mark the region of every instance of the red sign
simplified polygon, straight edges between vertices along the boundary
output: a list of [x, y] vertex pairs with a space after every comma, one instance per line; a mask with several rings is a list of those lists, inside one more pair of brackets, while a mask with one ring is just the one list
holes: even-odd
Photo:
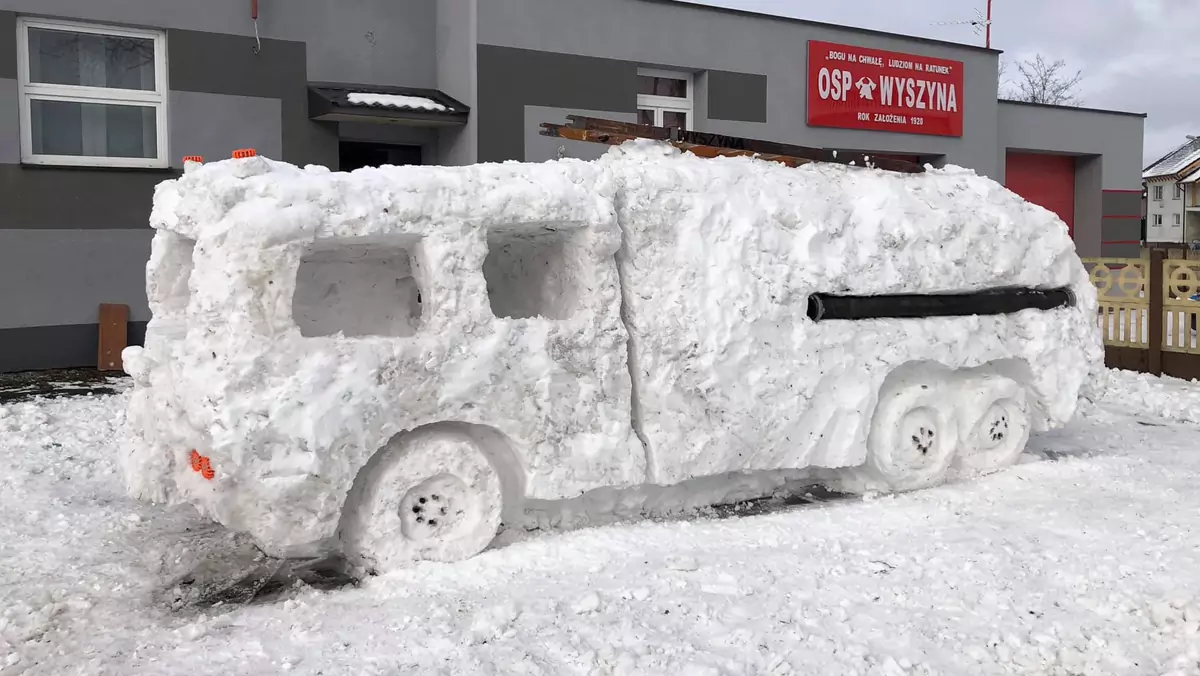
[[815, 126], [961, 137], [963, 130], [963, 62], [809, 40], [808, 69], [808, 125]]

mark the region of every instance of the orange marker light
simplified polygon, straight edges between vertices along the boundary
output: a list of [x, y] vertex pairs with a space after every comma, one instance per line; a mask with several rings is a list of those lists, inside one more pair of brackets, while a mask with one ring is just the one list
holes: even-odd
[[200, 463], [201, 467], [200, 468], [201, 475], [207, 480], [213, 480], [215, 473], [211, 465], [210, 459], [207, 457], [202, 457]]
[[256, 150], [252, 149], [238, 149], [233, 152], [232, 157], [235, 159], [242, 159], [257, 156]]
[[213, 470], [210, 458], [202, 455], [194, 449], [190, 451], [189, 457], [191, 468], [194, 472], [198, 472], [207, 480], [212, 480], [215, 476], [215, 471]]
[[203, 157], [198, 155], [189, 155], [183, 157], [183, 161], [185, 164], [189, 162], [203, 163]]

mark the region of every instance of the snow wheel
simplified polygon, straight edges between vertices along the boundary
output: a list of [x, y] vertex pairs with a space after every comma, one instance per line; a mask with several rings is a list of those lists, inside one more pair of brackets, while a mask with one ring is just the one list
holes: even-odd
[[390, 441], [362, 471], [367, 473], [361, 486], [356, 486], [357, 495], [349, 500], [343, 517], [342, 540], [345, 554], [350, 561], [376, 572], [385, 572], [402, 568], [418, 561], [454, 561], [468, 558], [485, 549], [494, 538], [500, 525], [503, 497], [500, 477], [488, 459], [469, 437], [444, 430], [431, 430], [410, 434]]
[[946, 379], [939, 374], [909, 372], [890, 376], [881, 390], [868, 437], [867, 468], [871, 476], [895, 491], [915, 490], [939, 484], [945, 479], [956, 449], [958, 433], [953, 404], [946, 399]]
[[970, 382], [960, 394], [961, 448], [954, 462], [955, 470], [966, 476], [975, 476], [992, 472], [1013, 464], [1026, 447], [1031, 429], [1025, 388], [1012, 379], [996, 375], [988, 375]]

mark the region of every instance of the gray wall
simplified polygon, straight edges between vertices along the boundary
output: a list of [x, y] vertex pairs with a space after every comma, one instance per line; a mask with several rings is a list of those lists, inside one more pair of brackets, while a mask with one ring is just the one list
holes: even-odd
[[[487, 162], [525, 159], [525, 118], [527, 106], [602, 111], [636, 114], [636, 64], [616, 59], [603, 59], [482, 45], [478, 46], [478, 107], [472, 112], [477, 124], [478, 160]], [[548, 121], [565, 122], [560, 114]]]
[[131, 321], [148, 321], [150, 317], [145, 300], [145, 266], [150, 253], [151, 228], [131, 229], [72, 230], [66, 229], [38, 230], [0, 229], [0, 290], [0, 329], [49, 325], [89, 324], [95, 322], [98, 304], [106, 302], [127, 302], [138, 299], [131, 307]]
[[559, 158], [559, 149], [562, 148], [562, 156], [588, 161], [597, 159], [607, 152], [608, 147], [600, 144], [541, 136], [540, 125], [545, 122], [565, 123], [567, 114], [574, 114], [628, 122], [637, 122], [636, 113], [595, 110], [555, 108], [539, 106], [524, 106], [524, 157], [526, 161], [541, 162]]
[[1004, 149], [1052, 152], [1079, 155], [1101, 155], [1104, 159], [1100, 180], [1102, 189], [1137, 189], [1141, 186], [1142, 153], [1145, 118], [1141, 115], [1024, 104], [1004, 101], [999, 104], [998, 131], [999, 146]]
[[1075, 205], [1073, 233], [1077, 251], [1081, 256], [1101, 256], [1103, 202], [1103, 194], [1101, 188], [1101, 177], [1105, 162], [1103, 156], [1092, 155], [1076, 157], [1075, 192]]
[[[314, 81], [336, 81], [434, 88], [436, 81], [435, 24], [437, 5], [429, 0], [260, 0], [260, 36], [307, 43], [307, 54], [297, 66], [306, 66]], [[238, 35], [234, 49], [250, 53], [254, 28], [249, 15], [249, 0], [0, 0], [0, 10], [56, 17], [72, 17], [84, 20]], [[206, 57], [216, 61], [225, 55], [216, 51]]]
[[[298, 163], [337, 161], [337, 131], [311, 122], [307, 116], [306, 46], [300, 42], [265, 39], [261, 55], [254, 55], [243, 36], [169, 28], [180, 23], [178, 15], [155, 26], [168, 28], [168, 155], [174, 168], [169, 170], [117, 170], [98, 168], [25, 167], [20, 164], [15, 31], [15, 13], [0, 9], [0, 291], [0, 371], [95, 365], [98, 304], [123, 303], [131, 308], [130, 339], [139, 342], [149, 316], [143, 280], [152, 232], [148, 225], [155, 185], [178, 175], [183, 155], [200, 154], [211, 160], [227, 158], [238, 147], [254, 147], [261, 153]], [[149, 3], [80, 3], [83, 9], [65, 7], [66, 3], [47, 1], [35, 5], [42, 15], [69, 8], [75, 18], [119, 19], [133, 9], [160, 7]], [[154, 25], [155, 10], [138, 13], [141, 25]], [[30, 3], [0, 2], [2, 8], [31, 9]], [[103, 5], [103, 16], [85, 10]]]
[[216, 94], [185, 91], [171, 91], [169, 98], [169, 128], [172, 166], [182, 168], [182, 158], [187, 155], [198, 155], [213, 161], [229, 158], [234, 150], [241, 148], [252, 148], [262, 155], [273, 158], [283, 158], [282, 103], [278, 98]]
[[[437, 54], [437, 88], [474, 109], [477, 103], [477, 73], [475, 65], [477, 58], [477, 0], [437, 0], [436, 44]], [[475, 163], [478, 157], [477, 130], [475, 115], [471, 114], [465, 127], [439, 130], [438, 155], [436, 159], [438, 164], [463, 165]]]
[[[636, 108], [635, 81], [621, 82], [622, 77], [632, 78], [638, 65], [750, 75], [765, 83], [765, 123], [714, 119], [720, 110], [708, 111], [708, 99], [730, 101], [698, 91], [696, 129], [809, 145], [925, 155], [946, 155], [946, 160], [994, 176], [1002, 173], [1002, 157], [996, 142], [997, 53], [989, 51], [788, 20], [686, 5], [640, 0], [489, 0], [479, 3], [479, 110], [481, 159], [503, 159], [484, 152], [486, 128], [499, 129], [488, 124], [494, 106], [506, 108], [505, 117], [515, 117], [513, 106], [575, 107], [630, 112]], [[965, 65], [964, 137], [953, 138], [816, 128], [806, 126], [806, 41], [812, 39], [862, 45], [963, 61]], [[751, 80], [740, 80], [735, 87], [751, 94], [757, 89]], [[512, 58], [498, 47], [528, 50], [523, 58]], [[724, 85], [723, 76], [709, 76], [700, 86]], [[544, 53], [548, 51], [589, 58], [565, 60]], [[516, 145], [509, 142], [503, 148], [513, 159]], [[545, 90], [529, 100], [535, 83]], [[578, 92], [587, 85], [599, 91]], [[733, 115], [753, 118], [753, 112]], [[524, 74], [517, 66], [533, 68]], [[523, 84], [522, 78], [541, 81]]]
[[1140, 239], [1141, 220], [1127, 217], [1141, 214], [1140, 196], [1126, 191], [1140, 189], [1145, 116], [1107, 111], [1000, 102], [998, 140], [1002, 151], [1029, 151], [1076, 155], [1076, 186], [1074, 235], [1078, 252], [1083, 256], [1137, 256], [1140, 245], [1128, 243]]
[[20, 138], [18, 132], [19, 126], [18, 85], [17, 79], [12, 78], [0, 78], [0, 164], [16, 164], [20, 162]]
[[[473, 104], [474, 0], [352, 0], [260, 0], [261, 53], [254, 53], [253, 27], [246, 0], [104, 0], [0, 0], [0, 267], [0, 371], [95, 364], [96, 308], [102, 302], [127, 303], [132, 311], [131, 340], [139, 340], [148, 315], [143, 280], [151, 232], [147, 225], [155, 184], [178, 175], [182, 156], [198, 154], [209, 160], [226, 159], [235, 148], [252, 147], [262, 154], [298, 164], [338, 165], [338, 126], [310, 122], [307, 111], [308, 81], [326, 81], [433, 88], [445, 83], [454, 96]], [[169, 66], [169, 137], [166, 152], [174, 169], [161, 171], [92, 169], [27, 168], [20, 166], [15, 31], [17, 14], [166, 29]], [[341, 125], [348, 138], [417, 143], [431, 160], [473, 162], [474, 136], [460, 131], [402, 130]], [[438, 51], [446, 56], [446, 67], [439, 70]]]

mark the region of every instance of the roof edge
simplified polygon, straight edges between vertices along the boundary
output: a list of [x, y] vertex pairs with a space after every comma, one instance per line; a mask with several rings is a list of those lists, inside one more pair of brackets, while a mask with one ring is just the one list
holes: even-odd
[[1143, 180], [1148, 182], [1159, 181], [1182, 182], [1190, 176], [1200, 172], [1200, 157], [1172, 173], [1151, 174], [1150, 169], [1143, 170]]
[[641, 0], [645, 2], [685, 5], [702, 10], [789, 22], [818, 27], [837, 29], [854, 33], [907, 40], [922, 43], [996, 55], [1002, 54], [1004, 51], [970, 44], [903, 34], [819, 21], [758, 11], [705, 4], [694, 0]]
[[[1156, 167], [1161, 164], [1173, 155], [1192, 143], [1192, 141], [1188, 140], [1172, 149], [1150, 164], [1143, 168], [1143, 177], [1145, 178], [1147, 174], [1151, 172]], [[1170, 176], [1174, 174], [1157, 174], [1154, 176]]]
[[997, 101], [1002, 104], [1009, 104], [1022, 106], [1075, 111], [1089, 112], [1142, 118], [1144, 119], [1148, 117], [1148, 113], [1144, 113], [1107, 109], [1095, 108], [1079, 106], [1063, 105], [1029, 102], [1000, 98]]

